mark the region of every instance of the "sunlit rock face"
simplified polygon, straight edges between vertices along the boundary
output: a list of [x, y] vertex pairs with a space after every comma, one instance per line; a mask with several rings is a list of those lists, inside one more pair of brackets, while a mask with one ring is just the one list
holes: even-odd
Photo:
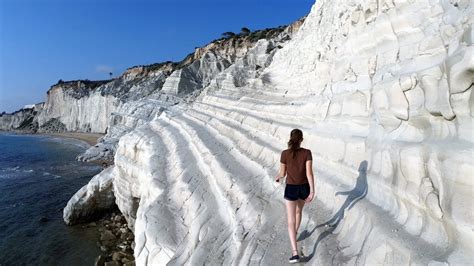
[[[148, 121], [134, 125], [118, 141], [112, 171], [115, 200], [135, 234], [135, 257], [138, 265], [181, 264], [251, 264], [278, 265], [286, 262], [291, 250], [286, 231], [283, 187], [272, 181], [291, 128], [301, 128], [304, 133], [303, 146], [313, 151], [317, 201], [306, 207], [298, 238], [300, 247], [311, 264], [379, 265], [384, 264], [466, 264], [474, 260], [473, 231], [473, 133], [472, 129], [473, 39], [474, 5], [469, 1], [320, 1], [316, 2], [302, 26], [289, 38], [259, 41], [228, 65], [224, 63], [214, 66], [226, 68], [207, 79], [181, 80], [190, 69], [172, 73], [163, 83], [164, 95], [183, 97], [189, 93], [189, 84], [200, 84], [204, 89], [182, 101], [164, 106]], [[210, 56], [209, 64], [225, 55]]]
[[[277, 45], [282, 45], [290, 39], [301, 24], [302, 19], [289, 26], [264, 30], [246, 34], [242, 34], [229, 38], [216, 40], [206, 46], [199, 48], [179, 63], [168, 62], [146, 66], [132, 67], [118, 78], [110, 81], [100, 82], [69, 82], [56, 84], [50, 91], [51, 96], [53, 89], [79, 100], [86, 98], [91, 99], [91, 95], [101, 95], [104, 99], [109, 98], [115, 109], [107, 115], [108, 124], [105, 128], [105, 136], [100, 139], [98, 143], [77, 158], [83, 161], [109, 161], [113, 163], [119, 139], [128, 133], [142, 127], [161, 115], [163, 111], [174, 108], [173, 106], [185, 106], [196, 98], [204, 87], [208, 86], [222, 72], [231, 65], [234, 70], [236, 65], [241, 67], [244, 74], [248, 62], [261, 61], [262, 67], [266, 62], [254, 58], [260, 54], [265, 58], [275, 53]], [[69, 202], [67, 208], [64, 213], [65, 221], [70, 224], [89, 219], [88, 214], [95, 214], [94, 204], [86, 204], [95, 198], [97, 192], [97, 180], [93, 179], [88, 185], [83, 187]], [[128, 180], [124, 180], [123, 184], [117, 183], [117, 189], [109, 189], [117, 195], [117, 202], [122, 208], [123, 213], [129, 220], [129, 224], [132, 229], [140, 198], [134, 198], [131, 190], [126, 187]], [[116, 181], [121, 172], [119, 168], [115, 167], [105, 177], [117, 176]], [[169, 89], [169, 80], [175, 80], [178, 85], [173, 89]], [[258, 43], [258, 50], [252, 47]], [[253, 64], [252, 68], [262, 68]], [[56, 106], [58, 102], [49, 105]], [[187, 73], [177, 75], [173, 73]], [[52, 102], [55, 97], [50, 97]]]
[[115, 98], [113, 96], [103, 97], [100, 92], [96, 90], [92, 90], [84, 86], [81, 81], [76, 84], [68, 87], [58, 84], [48, 91], [48, 95], [44, 110], [38, 117], [38, 121], [40, 125], [45, 124], [51, 119], [57, 118], [65, 126], [67, 131], [75, 131], [101, 133], [105, 131], [110, 113], [116, 109], [114, 102]]
[[37, 114], [43, 110], [44, 103], [40, 103], [34, 104], [24, 106], [23, 108], [17, 111], [12, 113], [8, 113], [4, 112], [0, 113], [0, 130], [5, 131], [13, 131], [17, 130], [28, 133], [34, 133], [38, 131], [38, 127]]
[[110, 101], [112, 107], [105, 111], [106, 115], [105, 120], [106, 124], [102, 126], [102, 132], [107, 134], [94, 146], [77, 158], [83, 161], [95, 161], [99, 160], [112, 162], [116, 151], [118, 140], [125, 134], [133, 130], [138, 126], [150, 121], [160, 114], [164, 109], [180, 102], [188, 102], [193, 100], [200, 91], [211, 83], [219, 73], [223, 71], [237, 60], [247, 54], [259, 39], [265, 39], [280, 43], [291, 38], [296, 30], [301, 24], [303, 20], [299, 20], [286, 28], [282, 27], [257, 31], [247, 34], [242, 34], [229, 38], [223, 38], [216, 40], [202, 47], [197, 48], [179, 63], [168, 62], [130, 68], [119, 78], [96, 89], [96, 93], [105, 97], [102, 101]]
[[[308, 133], [305, 138], [306, 145], [313, 149], [320, 169], [326, 168], [331, 174], [343, 176], [340, 180], [331, 177], [331, 182], [351, 183], [349, 174], [340, 174], [347, 170], [355, 170], [364, 159], [368, 162], [367, 179], [368, 193], [365, 199], [376, 208], [363, 212], [364, 217], [386, 215], [394, 227], [385, 229], [386, 223], [378, 224], [377, 218], [368, 218], [371, 227], [362, 233], [364, 245], [357, 243], [343, 249], [344, 256], [355, 258], [351, 263], [374, 262], [385, 263], [419, 261], [423, 263], [438, 260], [456, 264], [472, 260], [472, 255], [473, 203], [472, 199], [473, 147], [472, 115], [473, 103], [471, 94], [474, 77], [473, 37], [474, 7], [471, 1], [318, 1], [295, 39], [276, 55], [267, 73], [278, 89], [287, 91], [286, 97], [305, 97], [313, 107], [296, 111], [299, 116], [309, 116], [301, 124]], [[347, 243], [360, 218], [353, 220], [348, 215], [337, 238]], [[332, 194], [325, 200], [328, 206], [339, 207]], [[431, 251], [418, 249], [422, 245], [429, 246]], [[415, 238], [424, 243], [413, 247]], [[378, 247], [375, 251], [370, 251], [369, 246]], [[374, 243], [384, 243], [383, 247]]]
[[89, 221], [100, 216], [104, 212], [110, 210], [115, 204], [115, 198], [113, 190], [113, 168], [109, 167], [97, 175], [85, 186], [75, 193], [66, 206], [63, 211], [63, 218], [66, 224], [70, 225]]

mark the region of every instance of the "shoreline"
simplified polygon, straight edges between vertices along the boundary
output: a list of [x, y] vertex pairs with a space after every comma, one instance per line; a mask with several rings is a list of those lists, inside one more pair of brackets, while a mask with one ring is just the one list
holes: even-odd
[[19, 135], [32, 135], [45, 136], [49, 136], [74, 139], [82, 141], [86, 143], [90, 146], [93, 146], [97, 144], [99, 138], [100, 138], [106, 135], [105, 134], [99, 133], [94, 133], [74, 132], [70, 132], [52, 133], [40, 132], [42, 133], [25, 132], [13, 130], [11, 131], [0, 130], [0, 133], [14, 134]]
[[105, 136], [105, 134], [97, 133], [92, 133], [72, 132], [64, 132], [62, 133], [40, 133], [34, 134], [32, 135], [37, 135], [52, 136], [64, 138], [70, 138], [78, 140], [80, 140], [87, 143], [89, 146], [93, 146], [97, 144], [98, 139], [104, 136]]

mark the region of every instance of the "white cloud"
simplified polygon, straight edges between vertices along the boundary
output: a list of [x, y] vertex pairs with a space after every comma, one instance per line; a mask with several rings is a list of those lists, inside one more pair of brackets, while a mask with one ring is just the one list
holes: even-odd
[[105, 73], [113, 72], [114, 70], [114, 68], [110, 66], [106, 65], [99, 65], [97, 66], [96, 67], [96, 72]]

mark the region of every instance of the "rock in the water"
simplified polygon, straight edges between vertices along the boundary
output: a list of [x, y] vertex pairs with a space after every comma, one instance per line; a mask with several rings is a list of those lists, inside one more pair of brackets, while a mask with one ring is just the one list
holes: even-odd
[[88, 184], [83, 187], [70, 199], [63, 212], [63, 218], [66, 224], [72, 225], [80, 222], [84, 222], [95, 218], [103, 212], [112, 208], [115, 204], [115, 198], [112, 185], [114, 173], [113, 170], [115, 168], [110, 167], [94, 177]]

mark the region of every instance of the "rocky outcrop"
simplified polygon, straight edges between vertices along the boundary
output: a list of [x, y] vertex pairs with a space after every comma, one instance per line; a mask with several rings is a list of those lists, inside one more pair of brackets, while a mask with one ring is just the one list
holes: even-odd
[[67, 130], [66, 126], [57, 118], [51, 118], [51, 119], [46, 122], [47, 123], [42, 124], [39, 130], [40, 132], [47, 133], [57, 133], [66, 132]]
[[36, 133], [38, 130], [38, 124], [36, 116], [43, 108], [43, 103], [37, 103], [39, 104], [28, 105], [21, 109], [15, 112], [9, 114], [5, 113], [0, 114], [0, 130], [7, 131], [19, 131], [31, 133]]
[[110, 167], [93, 177], [91, 181], [85, 186], [80, 189], [69, 201], [63, 211], [63, 218], [66, 224], [72, 225], [78, 223], [93, 220], [106, 211], [111, 209], [115, 204], [115, 198], [113, 188], [113, 180], [114, 176], [113, 173], [114, 167]]
[[170, 106], [154, 119], [138, 127], [120, 139], [115, 157], [114, 190], [117, 204], [135, 232], [135, 256], [138, 265], [163, 263], [178, 264], [279, 264], [287, 258], [288, 250], [282, 191], [273, 181], [279, 157], [292, 128], [301, 128], [305, 134], [304, 146], [313, 150], [318, 200], [307, 208], [303, 221], [300, 244], [310, 263], [362, 265], [367, 264], [464, 264], [473, 259], [472, 184], [469, 179], [472, 172], [472, 45], [473, 4], [467, 1], [318, 1], [294, 38], [286, 45], [276, 46], [270, 41], [260, 41], [243, 56], [216, 76], [193, 102]]
[[38, 116], [38, 120], [40, 127], [48, 123], [51, 123], [51, 119], [55, 119], [66, 127], [67, 131], [89, 132], [98, 133], [103, 133], [106, 129], [110, 113], [117, 108], [116, 98], [111, 95], [102, 95], [101, 91], [103, 87], [110, 86], [108, 81], [91, 83], [83, 81], [73, 81], [55, 84], [48, 92], [48, 96], [43, 110]]

